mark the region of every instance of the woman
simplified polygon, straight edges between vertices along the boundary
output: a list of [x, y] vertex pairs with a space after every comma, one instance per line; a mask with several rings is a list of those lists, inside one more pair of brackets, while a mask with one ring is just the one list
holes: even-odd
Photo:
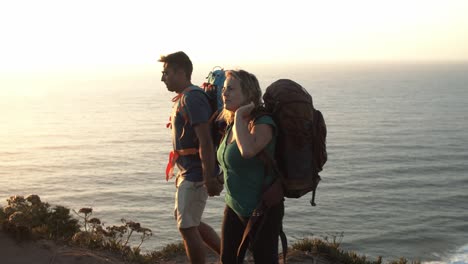
[[284, 205], [283, 201], [267, 210], [259, 221], [255, 224], [249, 237], [250, 241], [241, 244], [247, 222], [260, 202], [263, 190], [273, 182], [274, 176], [265, 174], [265, 164], [257, 155], [264, 149], [269, 155], [273, 155], [276, 142], [276, 126], [271, 117], [267, 115], [253, 118], [252, 110], [261, 104], [261, 90], [257, 79], [254, 75], [242, 70], [237, 71], [227, 71], [223, 91], [224, 109], [221, 115], [228, 125], [225, 136], [218, 149], [217, 156], [224, 173], [224, 179], [226, 194], [225, 199], [226, 205], [222, 227], [221, 244], [221, 263], [239, 263], [243, 261], [248, 243], [252, 249], [255, 263], [278, 263], [278, 238], [284, 213]]

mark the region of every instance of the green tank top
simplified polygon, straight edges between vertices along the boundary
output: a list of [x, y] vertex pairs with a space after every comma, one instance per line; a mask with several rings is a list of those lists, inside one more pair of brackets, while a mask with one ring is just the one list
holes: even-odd
[[[224, 174], [224, 187], [226, 192], [225, 199], [226, 204], [240, 216], [249, 217], [257, 206], [261, 197], [263, 187], [273, 182], [273, 175], [265, 175], [265, 164], [257, 156], [247, 159], [243, 158], [237, 145], [236, 140], [229, 144], [227, 142], [228, 135], [231, 133], [232, 126], [229, 126], [226, 131], [226, 135], [220, 145], [217, 152], [217, 157]], [[263, 124], [268, 124], [272, 126], [273, 130], [273, 138], [267, 145], [265, 149], [269, 155], [273, 156], [276, 144], [276, 125], [270, 116], [263, 116], [254, 121], [254, 125]]]

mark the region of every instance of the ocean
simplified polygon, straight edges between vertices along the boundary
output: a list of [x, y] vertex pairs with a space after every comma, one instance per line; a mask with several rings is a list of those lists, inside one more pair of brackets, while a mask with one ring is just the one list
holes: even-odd
[[[323, 180], [318, 187], [315, 207], [309, 206], [310, 195], [297, 199], [287, 199], [284, 229], [290, 243], [305, 237], [340, 241], [342, 248], [372, 257], [383, 256], [384, 261], [404, 257], [429, 263], [468, 263], [468, 63], [437, 63], [377, 64], [337, 64], [278, 66], [253, 66], [243, 68], [257, 75], [263, 89], [279, 78], [290, 78], [303, 85], [312, 94], [315, 107], [322, 111], [328, 128], [327, 144], [329, 158], [321, 175]], [[143, 244], [143, 250], [155, 250], [180, 239], [173, 216], [174, 181], [166, 182], [164, 174], [170, 148], [170, 131], [166, 128], [174, 94], [169, 93], [160, 81], [160, 65], [155, 65], [153, 69], [128, 73], [107, 73], [69, 74], [65, 76], [0, 76], [0, 205], [5, 205], [8, 196], [37, 194], [46, 202], [68, 206], [77, 211], [83, 207], [93, 207], [93, 216], [100, 218], [106, 225], [120, 224], [120, 218], [136, 221], [153, 230], [153, 236]], [[224, 208], [223, 196], [209, 199], [203, 219], [219, 232]], [[193, 82], [200, 85], [211, 68], [205, 65], [194, 72]]]

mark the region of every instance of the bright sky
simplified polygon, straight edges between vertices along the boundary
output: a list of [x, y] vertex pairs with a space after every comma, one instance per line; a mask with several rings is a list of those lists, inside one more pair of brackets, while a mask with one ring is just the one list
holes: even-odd
[[289, 63], [325, 61], [410, 60], [468, 60], [468, 0], [355, 0], [349, 1], [325, 0], [271, 0], [267, 1], [243, 0], [228, 1], [216, 0], [170, 0], [138, 1], [101, 0], [59, 1], [41, 0], [22, 1], [0, 0], [0, 72], [62, 68], [85, 67], [92, 65], [130, 65], [155, 63], [159, 55], [183, 50], [195, 61], [202, 61], [210, 64]]

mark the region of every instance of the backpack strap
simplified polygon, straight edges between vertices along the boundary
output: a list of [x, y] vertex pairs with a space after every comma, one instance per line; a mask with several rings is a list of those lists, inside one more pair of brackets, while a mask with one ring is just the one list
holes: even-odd
[[[256, 235], [262, 227], [266, 219], [265, 214], [271, 207], [281, 202], [284, 198], [283, 186], [282, 181], [283, 183], [281, 174], [276, 173], [278, 178], [274, 180], [272, 184], [266, 188], [262, 195], [260, 202], [254, 210], [246, 225], [237, 253], [238, 263], [241, 263], [240, 256], [247, 246], [248, 237], [252, 243], [256, 239]], [[282, 245], [283, 255], [283, 263], [286, 263], [287, 249], [287, 239], [281, 223], [280, 236]], [[274, 161], [265, 150], [263, 150], [257, 155], [266, 165], [271, 162], [274, 163]], [[252, 230], [257, 224], [258, 226], [255, 234], [253, 234]], [[266, 171], [265, 169], [264, 178], [266, 175]], [[275, 163], [276, 169], [277, 167]]]
[[208, 123], [209, 121], [209, 123], [213, 123], [218, 117], [220, 113], [219, 112], [221, 111], [217, 110], [216, 111], [215, 110], [209, 119]]
[[[264, 163], [267, 168], [272, 168], [275, 173], [277, 177], [271, 185], [264, 192], [262, 196], [262, 204], [264, 204], [269, 208], [275, 205], [284, 199], [284, 188], [283, 186], [284, 178], [277, 165], [275, 160], [263, 149], [259, 154], [259, 156]], [[283, 263], [286, 263], [286, 259], [288, 250], [287, 238], [283, 230], [283, 226], [281, 222], [280, 237], [282, 246], [283, 256]]]
[[288, 248], [287, 238], [283, 230], [283, 225], [281, 222], [280, 237], [282, 246], [283, 254], [283, 263], [286, 264], [286, 260]]
[[189, 121], [188, 115], [186, 111], [185, 110], [185, 97], [189, 92], [194, 91], [196, 90], [194, 86], [190, 86], [186, 88], [179, 94], [172, 99], [173, 102], [177, 102], [178, 104], [176, 112], [180, 113], [184, 120], [185, 121], [182, 133], [180, 137], [181, 139], [185, 133], [185, 126]]
[[[246, 248], [248, 245], [247, 241], [251, 241], [251, 242], [255, 241], [255, 236], [252, 231], [254, 231], [252, 229], [258, 224], [263, 224], [264, 220], [264, 210], [266, 210], [266, 208], [262, 205], [260, 205], [254, 210], [248, 221], [244, 230], [244, 231], [241, 242], [239, 245], [237, 253], [237, 263], [242, 263], [241, 254], [242, 256], [244, 251], [245, 253]], [[258, 233], [259, 228], [255, 231]]]
[[[169, 153], [168, 163], [166, 167], [166, 182], [174, 176], [173, 170], [176, 162], [179, 157], [189, 155], [194, 155], [198, 153], [198, 148], [185, 148], [187, 149], [174, 150]], [[183, 91], [172, 98], [172, 102], [178, 103], [177, 109], [176, 111], [181, 113], [181, 115], [185, 121], [184, 127], [188, 120], [188, 116], [184, 108], [184, 98], [186, 94], [197, 89], [193, 86], [189, 86], [183, 90]], [[165, 126], [172, 129], [171, 123], [169, 123]], [[181, 139], [183, 136], [185, 131], [183, 130], [181, 135]], [[171, 117], [169, 119], [171, 122]]]
[[[266, 212], [272, 207], [268, 207], [262, 200], [259, 205], [254, 211], [248, 221], [244, 230], [241, 242], [238, 248], [237, 255], [237, 263], [242, 263], [241, 257], [245, 251], [249, 241], [252, 243], [256, 240], [258, 235], [266, 220]], [[281, 225], [279, 235], [281, 240], [283, 257], [283, 263], [286, 263], [286, 259], [288, 250], [287, 238], [283, 230], [283, 226], [281, 221]], [[252, 229], [256, 226], [258, 226], [254, 234]]]

